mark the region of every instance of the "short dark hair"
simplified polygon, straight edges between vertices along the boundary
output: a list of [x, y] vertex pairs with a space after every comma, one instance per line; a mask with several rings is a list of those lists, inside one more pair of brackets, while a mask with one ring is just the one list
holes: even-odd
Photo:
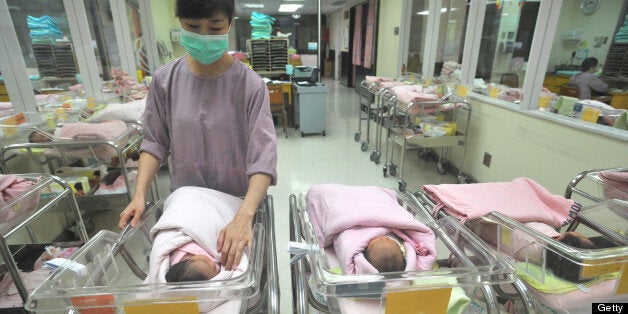
[[598, 65], [598, 61], [597, 59], [593, 57], [589, 57], [589, 58], [584, 59], [581, 65], [581, 71], [584, 72], [588, 71], [589, 69]]
[[208, 18], [217, 12], [221, 12], [228, 16], [230, 23], [235, 14], [235, 7], [234, 0], [177, 0], [175, 6], [175, 17], [180, 18], [188, 18], [195, 19]]
[[404, 271], [406, 267], [406, 263], [405, 258], [402, 258], [400, 262], [393, 254], [380, 254], [375, 258], [370, 254], [370, 250], [368, 248], [364, 251], [364, 255], [367, 261], [381, 273], [390, 272]]
[[190, 268], [188, 267], [191, 260], [187, 259], [182, 261], [171, 266], [165, 276], [166, 282], [176, 282], [199, 281], [204, 281], [209, 280], [208, 276], [202, 272], [198, 271], [194, 267]]

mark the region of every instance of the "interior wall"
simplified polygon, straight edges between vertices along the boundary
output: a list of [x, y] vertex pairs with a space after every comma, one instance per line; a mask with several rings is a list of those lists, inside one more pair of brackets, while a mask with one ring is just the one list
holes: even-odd
[[[627, 166], [628, 146], [627, 141], [571, 127], [538, 117], [528, 112], [487, 103], [476, 99], [471, 99], [472, 112], [463, 171], [479, 182], [508, 181], [518, 177], [528, 177], [538, 182], [553, 193], [562, 195], [569, 181], [577, 174], [585, 170]], [[458, 168], [462, 149], [455, 147], [450, 150], [450, 161]], [[490, 167], [484, 166], [483, 161], [485, 152], [492, 156]]]
[[395, 34], [395, 29], [399, 30], [401, 26], [404, 4], [404, 0], [387, 0], [380, 2], [380, 11], [377, 48], [377, 63], [376, 67], [377, 71], [376, 76], [393, 77], [398, 75], [400, 70], [397, 66], [399, 63], [399, 50], [401, 45], [399, 33]]

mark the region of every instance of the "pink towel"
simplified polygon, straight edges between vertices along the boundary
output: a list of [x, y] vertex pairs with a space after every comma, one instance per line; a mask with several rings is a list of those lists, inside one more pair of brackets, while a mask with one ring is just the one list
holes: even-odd
[[0, 199], [0, 223], [12, 220], [27, 214], [34, 210], [38, 207], [40, 194], [37, 192], [32, 193], [28, 196], [21, 199], [21, 201], [17, 202], [10, 207], [8, 207], [9, 203], [10, 203], [25, 195], [35, 187], [36, 183], [14, 175], [0, 175], [0, 191], [2, 195]]
[[385, 89], [394, 87], [399, 86], [404, 86], [405, 84], [405, 83], [397, 81], [393, 81], [389, 82], [382, 82], [380, 83], [380, 87], [381, 89]]
[[366, 76], [365, 79], [368, 83], [385, 82], [389, 81], [393, 81], [393, 79], [391, 78], [384, 77], [370, 76]]
[[[121, 142], [126, 139], [120, 138], [129, 128], [124, 121], [116, 120], [110, 120], [105, 122], [95, 123], [86, 123], [80, 122], [72, 123], [68, 123], [59, 128], [55, 132], [55, 141], [60, 141], [66, 139], [70, 139], [78, 141], [99, 141], [120, 140]], [[109, 159], [117, 155], [116, 149], [109, 145], [104, 144], [102, 145], [93, 145], [94, 152], [98, 158], [105, 159]], [[68, 147], [64, 147], [65, 152], [72, 156], [90, 156], [91, 152], [86, 145], [73, 145]], [[45, 152], [48, 154], [55, 154], [56, 148]]]
[[371, 239], [393, 232], [403, 239], [407, 250], [406, 258], [407, 270], [420, 270], [431, 269], [436, 258], [435, 241], [434, 233], [398, 203], [396, 193], [391, 190], [373, 186], [347, 186], [335, 184], [312, 185], [307, 194], [307, 209], [321, 247], [333, 246], [341, 262], [341, 267], [345, 274], [370, 273], [376, 273], [375, 268], [367, 262], [362, 253]]
[[434, 209], [434, 215], [440, 210], [445, 210], [463, 221], [478, 218], [493, 211], [497, 211], [511, 218], [521, 222], [530, 222], [534, 221], [543, 222], [555, 227], [561, 227], [569, 224], [581, 209], [581, 205], [562, 196], [552, 194], [539, 184], [528, 178], [517, 178], [510, 182], [501, 182], [466, 184], [423, 185], [423, 189], [437, 204]]
[[599, 176], [603, 182], [604, 186], [604, 193], [606, 198], [611, 199], [617, 199], [628, 200], [628, 171], [604, 171], [599, 173]]
[[400, 86], [395, 86], [390, 89], [397, 95], [398, 93], [402, 93], [406, 91], [418, 92], [422, 92], [423, 90], [423, 86], [419, 85], [398, 85]]

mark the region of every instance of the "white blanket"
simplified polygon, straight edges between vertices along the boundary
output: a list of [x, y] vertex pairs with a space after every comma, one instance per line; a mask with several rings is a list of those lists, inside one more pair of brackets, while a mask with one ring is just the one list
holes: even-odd
[[[197, 187], [183, 187], [174, 191], [164, 203], [164, 211], [158, 222], [150, 231], [150, 235], [153, 242], [153, 246], [150, 257], [149, 273], [146, 279], [145, 283], [166, 283], [165, 276], [170, 267], [170, 253], [187, 243], [194, 241], [212, 255], [218, 257], [217, 242], [221, 229], [231, 222], [240, 206], [242, 200], [234, 196], [210, 189]], [[234, 270], [228, 271], [222, 266], [219, 274], [211, 280], [224, 280], [237, 277], [248, 269], [248, 259], [244, 252], [239, 266]], [[200, 304], [201, 311], [208, 310], [207, 304]], [[218, 305], [212, 301], [212, 307]]]

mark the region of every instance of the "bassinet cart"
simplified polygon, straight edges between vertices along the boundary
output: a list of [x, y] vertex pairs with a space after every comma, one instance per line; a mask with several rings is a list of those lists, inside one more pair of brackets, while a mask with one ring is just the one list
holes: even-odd
[[164, 200], [160, 201], [146, 210], [139, 224], [134, 228], [127, 227], [120, 235], [103, 229], [82, 248], [72, 256], [71, 261], [85, 266], [87, 270], [85, 275], [81, 276], [69, 269], [62, 267], [54, 273], [30, 295], [25, 308], [32, 312], [106, 311], [110, 313], [127, 313], [141, 311], [148, 313], [199, 313], [199, 308], [211, 308], [211, 313], [257, 313], [261, 312], [278, 313], [279, 297], [274, 238], [273, 205], [271, 196], [267, 196], [260, 206], [254, 219], [253, 240], [248, 270], [240, 276], [227, 280], [179, 283], [151, 284], [144, 283], [149, 267], [148, 259], [152, 245], [149, 239], [150, 228], [156, 223], [163, 209]]
[[[444, 306], [457, 304], [461, 312], [468, 306], [467, 310], [491, 313], [499, 313], [497, 301], [491, 286], [514, 281], [513, 269], [484, 249], [479, 240], [454, 220], [442, 220], [435, 224], [427, 224], [436, 234], [439, 267], [424, 271], [400, 272], [365, 275], [340, 275], [333, 272], [329, 264], [334, 252], [320, 248], [305, 205], [305, 196], [301, 195], [298, 201], [296, 195], [290, 195], [291, 224], [290, 228], [291, 240], [304, 243], [310, 249], [305, 258], [298, 259], [292, 269], [293, 298], [296, 313], [309, 313], [309, 305], [322, 312], [337, 313], [377, 313], [398, 311], [400, 306], [414, 309], [418, 307], [429, 312], [437, 302], [435, 296], [445, 296], [439, 305]], [[413, 213], [419, 213], [412, 202], [401, 194], [399, 203]], [[424, 220], [420, 214], [414, 214], [417, 219]], [[452, 240], [454, 235], [458, 238], [457, 243]]]
[[[29, 291], [33, 289], [36, 283], [32, 282], [49, 272], [38, 265], [43, 262], [42, 257], [46, 246], [70, 250], [81, 245], [86, 242], [88, 238], [82, 218], [69, 185], [58, 177], [44, 174], [21, 174], [15, 176], [35, 183], [30, 190], [8, 202], [0, 211], [3, 220], [0, 224], [0, 252], [4, 265], [3, 276], [10, 276], [19, 294], [18, 298], [4, 293], [0, 298], [3, 306], [13, 305], [16, 311], [27, 299]], [[31, 228], [31, 224], [47, 213], [62, 211], [65, 215], [69, 210], [74, 217], [74, 221], [78, 227], [79, 241], [41, 242]], [[18, 240], [13, 240], [12, 236], [17, 235], [24, 227], [30, 239], [30, 243]], [[51, 185], [59, 185], [62, 189], [53, 195], [44, 194]], [[67, 224], [71, 223], [66, 215]], [[28, 278], [28, 283], [22, 278]], [[12, 216], [10, 220], [5, 219]], [[8, 278], [4, 278], [3, 283]]]
[[[512, 219], [498, 212], [491, 213], [466, 223], [486, 244], [494, 249], [495, 253], [503, 257], [517, 270], [518, 278], [516, 282], [525, 285], [528, 289], [518, 289], [524, 299], [533, 300], [538, 311], [551, 313], [572, 312], [590, 312], [592, 302], [610, 302], [627, 301], [627, 296], [618, 283], [624, 275], [622, 270], [628, 258], [628, 239], [622, 232], [628, 224], [628, 203], [620, 200], [607, 200], [582, 209], [579, 215], [588, 218], [579, 220], [581, 226], [577, 231], [584, 236], [603, 238], [604, 243], [612, 243], [616, 247], [606, 248], [579, 248], [565, 244], [539, 231], [550, 228], [541, 228], [536, 224], [535, 229]], [[425, 192], [419, 192], [420, 200], [433, 209], [436, 205]], [[453, 218], [447, 211], [439, 210], [439, 217]]]
[[[463, 146], [460, 159], [458, 179], [461, 184], [467, 181], [463, 176], [463, 171], [468, 131], [471, 114], [471, 105], [465, 100], [448, 100], [417, 102], [406, 104], [398, 101], [393, 96], [389, 100], [393, 106], [393, 111], [389, 120], [392, 124], [388, 127], [392, 134], [393, 142], [401, 147], [400, 167], [398, 183], [400, 192], [406, 190], [406, 182], [403, 178], [403, 174], [405, 158], [405, 151], [412, 148], [422, 149], [423, 156], [429, 156], [426, 149], [441, 147], [437, 166], [439, 174], [445, 174], [448, 151], [449, 146]], [[394, 154], [391, 153], [390, 164], [387, 156], [384, 171], [384, 176], [396, 167], [393, 162]], [[388, 142], [392, 136], [388, 136], [386, 147], [388, 157]], [[400, 116], [398, 124], [396, 116]]]
[[[77, 198], [79, 208], [91, 210], [121, 208], [130, 202], [132, 195], [132, 179], [126, 161], [131, 154], [138, 151], [142, 140], [142, 136], [139, 126], [134, 123], [127, 123], [125, 131], [110, 140], [102, 139], [79, 139], [55, 140], [51, 135], [55, 128], [69, 122], [76, 122], [79, 117], [73, 111], [70, 116], [65, 110], [56, 112], [28, 112], [9, 117], [10, 124], [4, 120], [0, 122], [0, 129], [3, 133], [2, 144], [0, 151], [0, 167], [5, 174], [10, 172], [10, 160], [17, 157], [25, 158], [40, 166], [48, 166], [52, 174], [63, 166], [67, 166], [78, 161], [86, 161], [90, 166], [97, 167], [101, 165], [109, 166], [109, 170], [119, 170], [125, 191], [109, 194], [102, 194], [90, 186], [90, 192]], [[155, 180], [150, 190], [153, 201], [159, 198], [158, 191]], [[48, 138], [48, 142], [29, 142], [32, 135]]]

